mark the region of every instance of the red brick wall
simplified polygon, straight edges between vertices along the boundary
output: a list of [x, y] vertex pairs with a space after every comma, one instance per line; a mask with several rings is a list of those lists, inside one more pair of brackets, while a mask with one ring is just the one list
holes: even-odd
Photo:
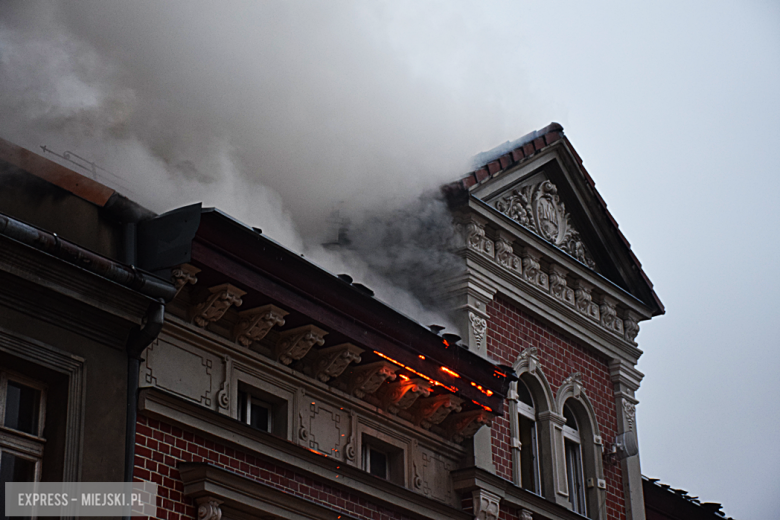
[[366, 520], [404, 520], [408, 517], [376, 506], [361, 498], [321, 482], [314, 481], [302, 475], [257, 458], [250, 453], [218, 443], [163, 422], [139, 416], [137, 426], [135, 467], [134, 476], [138, 479], [159, 484], [158, 493], [162, 500], [159, 504], [157, 518], [165, 520], [197, 519], [197, 512], [194, 503], [183, 496], [183, 484], [176, 466], [181, 462], [208, 462], [290, 494], [321, 504], [333, 510]]
[[[576, 342], [522, 311], [508, 300], [497, 297], [488, 307], [489, 321], [487, 339], [488, 354], [500, 364], [513, 365], [521, 351], [529, 347], [537, 347], [542, 368], [554, 393], [558, 390], [563, 380], [573, 372], [581, 372], [584, 390], [594, 409], [600, 433], [604, 442], [612, 442], [615, 436], [617, 420], [612, 385], [610, 379], [607, 359], [584, 348]], [[498, 476], [511, 480], [512, 476], [509, 419], [505, 416], [494, 420], [492, 429], [493, 443], [493, 459]], [[625, 507], [623, 494], [621, 470], [619, 466], [605, 466], [604, 471], [607, 484], [607, 506], [608, 518], [618, 520], [625, 519]]]

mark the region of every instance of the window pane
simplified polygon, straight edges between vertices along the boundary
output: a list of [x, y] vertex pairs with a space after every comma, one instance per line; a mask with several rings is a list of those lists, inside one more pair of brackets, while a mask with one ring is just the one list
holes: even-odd
[[569, 486], [570, 500], [573, 511], [585, 514], [585, 500], [581, 461], [580, 448], [579, 444], [566, 440], [565, 445], [567, 468], [567, 478]]
[[532, 396], [528, 388], [522, 380], [518, 380], [517, 383], [517, 389], [518, 399], [522, 402], [533, 408], [534, 404]]
[[0, 461], [0, 473], [2, 477], [2, 483], [11, 482], [33, 482], [35, 475], [35, 462], [21, 458], [7, 452], [3, 452]]
[[386, 479], [387, 477], [387, 456], [382, 452], [369, 448], [369, 466], [371, 474]]
[[40, 391], [9, 380], [7, 384], [6, 406], [6, 410], [4, 422], [5, 426], [14, 429], [37, 436], [38, 434], [38, 422], [40, 395]]
[[251, 408], [251, 421], [250, 425], [255, 428], [265, 431], [270, 431], [270, 410], [266, 407], [258, 404], [252, 403]]
[[574, 430], [578, 430], [577, 422], [571, 410], [568, 406], [569, 405], [565, 405], [563, 410], [566, 421], [566, 425]]
[[535, 433], [535, 422], [521, 415], [519, 417], [519, 428], [521, 448], [520, 452], [521, 468], [521, 481], [523, 489], [539, 494], [540, 490], [537, 487], [537, 460], [538, 454], [536, 450]]

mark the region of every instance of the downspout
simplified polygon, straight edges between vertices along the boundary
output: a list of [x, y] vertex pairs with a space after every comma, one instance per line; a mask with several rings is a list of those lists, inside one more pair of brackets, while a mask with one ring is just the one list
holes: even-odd
[[152, 343], [158, 336], [163, 326], [165, 310], [164, 300], [160, 299], [150, 305], [146, 312], [144, 325], [132, 328], [126, 343], [126, 350], [128, 358], [127, 391], [127, 400], [126, 423], [124, 481], [129, 483], [133, 481], [136, 429], [138, 401], [139, 375], [141, 356], [146, 347]]

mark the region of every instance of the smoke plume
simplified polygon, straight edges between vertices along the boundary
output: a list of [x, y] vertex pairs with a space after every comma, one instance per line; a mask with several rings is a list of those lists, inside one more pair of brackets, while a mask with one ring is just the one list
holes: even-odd
[[[98, 179], [159, 213], [195, 201], [219, 208], [338, 272], [345, 270], [374, 289], [382, 299], [424, 321], [426, 308], [407, 293], [427, 293], [419, 278], [451, 267], [451, 258], [434, 251], [451, 233], [446, 212], [437, 200], [419, 201], [420, 193], [430, 193], [468, 170], [471, 155], [528, 130], [508, 99], [521, 95], [516, 88], [485, 80], [490, 67], [472, 44], [480, 37], [479, 13], [444, 9], [447, 4], [333, 2], [90, 1], [50, 3], [5, 1], [0, 18], [0, 137], [37, 151], [42, 143], [58, 151], [72, 150], [108, 170]], [[329, 239], [334, 211], [349, 217], [351, 246], [337, 251], [316, 247]]]

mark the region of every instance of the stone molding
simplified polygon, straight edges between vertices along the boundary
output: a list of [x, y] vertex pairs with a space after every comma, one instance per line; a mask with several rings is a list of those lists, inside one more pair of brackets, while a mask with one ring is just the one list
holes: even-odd
[[340, 385], [349, 393], [361, 398], [376, 392], [379, 388], [386, 380], [395, 381], [397, 377], [395, 373], [401, 368], [386, 361], [379, 361], [357, 367], [348, 375], [348, 380], [345, 385]]
[[[189, 404], [150, 388], [141, 392], [139, 408], [146, 416], [164, 419], [187, 429], [197, 429], [228, 445], [236, 445], [287, 470], [295, 471], [314, 480], [325, 482], [337, 488], [371, 500], [382, 507], [398, 511], [414, 519], [468, 520], [468, 515], [441, 501], [432, 500], [419, 492], [399, 486], [388, 486], [386, 482], [369, 476], [362, 470], [329, 457], [323, 457], [284, 440], [216, 414], [193, 409], [196, 405]], [[240, 504], [268, 504], [269, 494], [277, 490], [256, 481], [206, 463], [180, 463], [179, 467], [185, 487], [184, 494], [193, 500], [206, 496], [223, 502], [219, 505], [226, 517], [233, 518], [227, 510], [234, 510]], [[333, 509], [278, 491], [281, 504], [295, 504], [295, 508], [304, 503], [314, 505], [324, 516], [293, 516], [292, 509], [279, 518], [321, 518], [331, 520], [335, 518]], [[216, 481], [224, 482], [217, 492]], [[221, 474], [208, 477], [207, 471]], [[299, 514], [311, 514], [310, 511], [299, 510]], [[248, 486], [253, 487], [257, 492], [250, 492]]]
[[396, 414], [401, 410], [405, 410], [412, 406], [419, 397], [429, 397], [431, 390], [431, 386], [425, 381], [418, 378], [407, 380], [403, 380], [383, 385], [376, 393], [383, 409]]
[[[574, 277], [573, 288], [568, 286], [568, 279], [573, 276], [567, 270], [558, 264], [550, 263], [546, 273], [541, 264], [542, 254], [533, 248], [526, 246], [522, 248], [522, 256], [517, 258], [516, 268], [508, 268], [506, 264], [508, 260], [508, 251], [513, 249], [508, 239], [502, 236], [497, 242], [495, 257], [487, 254], [476, 246], [469, 246], [474, 250], [493, 261], [510, 276], [520, 280], [544, 293], [549, 294], [567, 306], [575, 309], [582, 315], [600, 325], [603, 329], [628, 342], [635, 345], [635, 339], [639, 331], [639, 314], [621, 306], [615, 298], [602, 293], [598, 295], [598, 303], [594, 302], [594, 285], [583, 279]], [[626, 319], [631, 320], [629, 325], [623, 326]], [[467, 238], [473, 243], [477, 239]], [[483, 225], [480, 229], [485, 230]], [[484, 238], [480, 233], [478, 236]]]
[[478, 430], [484, 425], [491, 426], [494, 415], [480, 409], [453, 414], [450, 414], [448, 418], [440, 424], [440, 429], [444, 435], [450, 437], [454, 442], [459, 443], [468, 438], [473, 437]]
[[[418, 399], [414, 405], [407, 414], [409, 418], [415, 424], [427, 429], [444, 421], [450, 413], [456, 413], [461, 411], [462, 407], [463, 399], [450, 394], [441, 394], [441, 395], [423, 398]], [[404, 418], [404, 413], [400, 415]]]
[[488, 324], [486, 319], [470, 311], [468, 315], [472, 333], [477, 344], [477, 348], [485, 348], [485, 338]]

